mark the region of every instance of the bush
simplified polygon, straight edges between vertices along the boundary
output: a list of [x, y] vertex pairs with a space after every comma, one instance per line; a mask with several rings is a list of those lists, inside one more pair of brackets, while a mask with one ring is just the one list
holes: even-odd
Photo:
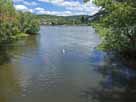
[[40, 21], [38, 19], [35, 15], [28, 12], [24, 12], [23, 14], [23, 12], [19, 12], [18, 15], [19, 23], [19, 27], [21, 31], [22, 32], [30, 34], [36, 34], [39, 30], [40, 25]]
[[37, 33], [39, 30], [39, 21], [34, 14], [33, 14], [26, 12], [22, 12], [16, 11], [13, 5], [12, 0], [6, 0], [8, 1], [2, 0], [0, 0], [0, 43], [6, 40], [13, 40], [11, 39], [16, 38], [22, 36], [22, 33], [26, 33], [33, 34]]
[[[99, 33], [100, 33], [103, 38], [103, 42], [101, 45], [101, 47], [107, 50], [114, 50], [124, 55], [134, 57], [136, 58], [136, 56], [134, 52], [136, 52], [136, 14], [135, 10], [136, 10], [135, 6], [136, 6], [136, 2], [132, 2], [134, 0], [127, 0], [123, 1], [119, 0], [95, 0], [95, 3], [98, 5], [103, 7], [105, 12], [107, 12], [106, 14], [97, 21], [96, 20], [93, 24], [96, 28]], [[135, 3], [135, 5], [133, 4]]]

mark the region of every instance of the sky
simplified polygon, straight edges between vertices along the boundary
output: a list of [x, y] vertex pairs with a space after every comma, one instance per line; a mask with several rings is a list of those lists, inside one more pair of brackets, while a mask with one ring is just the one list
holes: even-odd
[[15, 8], [18, 10], [24, 11], [28, 11], [36, 14], [46, 14], [50, 15], [65, 16], [82, 15], [93, 15], [99, 11], [100, 9], [100, 7], [97, 7], [94, 3], [93, 5], [92, 0], [89, 1], [85, 3], [84, 4], [83, 0], [13, 0]]

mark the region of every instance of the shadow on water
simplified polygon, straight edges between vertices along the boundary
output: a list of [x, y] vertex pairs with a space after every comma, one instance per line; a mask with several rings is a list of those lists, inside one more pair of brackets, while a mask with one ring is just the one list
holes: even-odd
[[[9, 96], [12, 94], [16, 94], [13, 92], [20, 92], [19, 84], [18, 84], [16, 79], [14, 75], [14, 66], [12, 65], [8, 66], [8, 63], [12, 62], [11, 61], [11, 56], [9, 52], [9, 51], [13, 50], [9, 48], [10, 47], [6, 45], [8, 44], [4, 44], [0, 46], [0, 102], [7, 102], [11, 99], [10, 98]], [[6, 68], [7, 66], [8, 68], [8, 69]], [[2, 66], [3, 65], [5, 66]]]
[[0, 65], [10, 62], [10, 58], [11, 58], [9, 51], [9, 46], [7, 44], [3, 44], [1, 45], [0, 46]]
[[26, 50], [32, 49], [36, 48], [37, 44], [37, 40], [35, 36], [31, 36], [31, 38], [29, 37], [25, 39], [23, 39], [20, 41], [16, 41], [8, 42], [0, 44], [0, 65], [6, 64], [10, 63], [12, 58], [16, 56], [14, 55], [20, 55], [24, 53], [25, 51], [26, 53]]
[[[18, 79], [19, 75], [19, 73], [18, 73], [16, 68], [16, 64], [11, 61], [14, 59], [19, 60], [14, 56], [22, 56], [24, 52], [25, 52], [30, 49], [27, 48], [35, 48], [36, 46], [36, 37], [31, 37], [31, 41], [30, 38], [15, 42], [4, 43], [0, 45], [0, 102], [14, 102], [12, 96], [19, 96], [22, 95], [23, 90], [21, 85], [20, 84], [20, 80]], [[18, 97], [14, 97], [16, 98]]]
[[120, 61], [119, 61], [111, 55], [105, 55], [107, 54], [102, 52], [96, 51], [95, 54], [92, 54], [91, 59], [91, 61], [90, 61], [93, 65], [95, 69], [94, 70], [99, 74], [102, 76], [102, 80], [100, 81], [98, 86], [92, 88], [92, 87], [89, 88], [82, 91], [82, 93], [81, 97], [86, 100], [84, 101], [87, 102], [136, 102], [136, 71], [132, 69], [122, 65]]

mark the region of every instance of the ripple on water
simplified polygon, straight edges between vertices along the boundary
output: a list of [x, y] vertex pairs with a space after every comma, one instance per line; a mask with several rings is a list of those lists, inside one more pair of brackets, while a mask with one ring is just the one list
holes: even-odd
[[[54, 27], [48, 26], [42, 26], [41, 28], [40, 35], [38, 35], [24, 39], [24, 41], [18, 44], [12, 49], [10, 48], [6, 51], [2, 51], [2, 55], [5, 54], [2, 59], [5, 61], [5, 57], [7, 62], [0, 66], [0, 102], [1, 102], [1, 94], [7, 101], [11, 96], [12, 100], [6, 102], [40, 102], [38, 101], [45, 102], [95, 102], [97, 99], [97, 102], [104, 102], [108, 100], [111, 102], [113, 102], [113, 98], [117, 97], [113, 94], [117, 92], [118, 86], [122, 88], [127, 91], [120, 95], [116, 94], [120, 97], [133, 97], [133, 94], [127, 94], [128, 90], [131, 92], [131, 90], [135, 89], [135, 75], [136, 75], [135, 71], [131, 70], [119, 64], [108, 58], [108, 54], [104, 52], [96, 50], [95, 48], [100, 42], [99, 38], [95, 32], [93, 28], [84, 26], [84, 27], [80, 26], [76, 27], [77, 26], [52, 26]], [[16, 91], [14, 92], [20, 94], [14, 94], [10, 91]], [[4, 52], [10, 52], [10, 55]], [[92, 96], [95, 100], [91, 99]], [[83, 100], [81, 99], [83, 95]], [[121, 100], [117, 102], [122, 102]], [[10, 93], [9, 95], [6, 93]]]

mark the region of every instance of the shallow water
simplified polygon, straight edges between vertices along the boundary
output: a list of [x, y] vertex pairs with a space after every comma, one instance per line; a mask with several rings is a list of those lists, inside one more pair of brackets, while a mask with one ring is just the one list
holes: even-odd
[[120, 62], [104, 52], [96, 50], [96, 48], [100, 42], [100, 40], [98, 36], [95, 32], [93, 28], [86, 26], [41, 26], [41, 31], [40, 29], [39, 35], [31, 36], [27, 38], [17, 42], [10, 44], [3, 45], [0, 50], [0, 102], [136, 102], [136, 72], [133, 70], [121, 64]]

